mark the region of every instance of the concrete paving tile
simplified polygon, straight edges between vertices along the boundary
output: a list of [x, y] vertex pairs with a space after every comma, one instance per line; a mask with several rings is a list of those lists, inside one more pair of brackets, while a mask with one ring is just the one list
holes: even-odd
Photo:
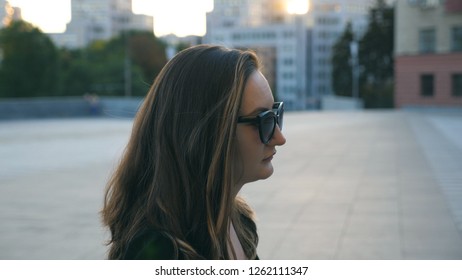
[[284, 251], [284, 249], [281, 249], [281, 244], [285, 237], [287, 233], [287, 228], [284, 228], [277, 224], [264, 224], [258, 226], [259, 237], [259, 241], [257, 250], [260, 258], [265, 259], [280, 259], [280, 251]]
[[401, 224], [403, 238], [405, 242], [410, 240], [419, 239], [436, 239], [434, 240], [442, 239], [446, 240], [449, 244], [450, 241], [453, 245], [462, 245], [462, 239], [460, 234], [452, 221], [450, 222], [438, 222], [430, 221], [426, 223], [419, 222], [416, 218], [415, 220], [403, 221], [402, 226]]
[[403, 255], [401, 251], [401, 244], [400, 239], [390, 238], [385, 234], [380, 236], [352, 237], [348, 236], [342, 239], [341, 246], [335, 257], [336, 259], [347, 260], [398, 260], [403, 258]]
[[383, 199], [365, 199], [357, 200], [354, 205], [352, 209], [352, 215], [363, 214], [367, 214], [372, 215], [370, 214], [392, 215], [398, 215], [399, 211], [398, 202], [394, 199], [387, 198]]
[[335, 252], [341, 233], [333, 230], [325, 230], [325, 228], [321, 228], [311, 227], [311, 225], [305, 225], [305, 226], [286, 232], [283, 239], [280, 244], [279, 248], [273, 254], [274, 259], [333, 259]]
[[349, 184], [345, 184], [334, 187], [325, 186], [321, 189], [319, 191], [316, 196], [316, 199], [320, 201], [344, 202], [352, 202], [355, 198], [355, 192], [356, 184], [353, 182]]
[[341, 173], [336, 170], [334, 172], [335, 176], [330, 177], [325, 179], [325, 183], [324, 184], [323, 189], [339, 190], [343, 190], [354, 191], [357, 187], [357, 186], [361, 181], [361, 175], [351, 176], [344, 176], [340, 175]]
[[351, 203], [332, 201], [323, 201], [315, 200], [304, 208], [300, 214], [297, 223], [308, 224], [313, 221], [326, 221], [328, 222], [333, 221], [337, 221], [343, 223], [347, 216], [349, 212], [351, 207]]
[[446, 240], [442, 238], [440, 239], [432, 237], [433, 238], [421, 238], [418, 234], [413, 238], [405, 239], [403, 242], [403, 249], [404, 259], [433, 260], [462, 260], [462, 244]]
[[[358, 188], [356, 196], [360, 200], [396, 200], [399, 194], [399, 191], [395, 184], [391, 183], [379, 183], [375, 182], [377, 183], [365, 184], [364, 183]], [[389, 180], [392, 181], [394, 180]]]
[[347, 224], [343, 232], [343, 238], [383, 238], [385, 235], [388, 239], [397, 241], [399, 244], [400, 236], [400, 223], [398, 215], [370, 214], [361, 214], [357, 215], [353, 215], [349, 217]]
[[412, 215], [431, 216], [435, 217], [439, 215], [443, 217], [451, 216], [450, 210], [444, 199], [439, 196], [421, 196], [419, 197], [415, 197], [401, 198], [400, 205], [400, 209], [403, 215]]
[[401, 181], [398, 185], [399, 189], [399, 193], [403, 199], [412, 199], [418, 197], [422, 198], [423, 197], [433, 197], [431, 196], [441, 197], [442, 195], [441, 189], [439, 187], [435, 182], [431, 181], [426, 181], [428, 182], [422, 183], [417, 182], [415, 183], [410, 182], [405, 184], [404, 185]]

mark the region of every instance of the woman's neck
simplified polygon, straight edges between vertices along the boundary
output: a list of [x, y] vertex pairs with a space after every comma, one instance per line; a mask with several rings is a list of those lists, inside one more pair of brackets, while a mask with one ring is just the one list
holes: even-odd
[[236, 198], [236, 197], [242, 188], [244, 184], [236, 184], [231, 193], [232, 197], [235, 198]]

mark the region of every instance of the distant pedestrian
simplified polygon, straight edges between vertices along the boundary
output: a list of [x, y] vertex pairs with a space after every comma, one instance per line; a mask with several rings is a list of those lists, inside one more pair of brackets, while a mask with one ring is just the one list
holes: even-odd
[[104, 223], [111, 231], [109, 259], [256, 259], [258, 238], [252, 210], [238, 194], [244, 184], [269, 177], [273, 172], [272, 159], [276, 152], [275, 147], [284, 144], [286, 140], [281, 132], [283, 117], [283, 102], [275, 103], [268, 83], [259, 70], [259, 63], [254, 52], [229, 49], [217, 46], [200, 45], [180, 52], [168, 63], [157, 77], [135, 119], [131, 136], [122, 159], [108, 184], [102, 214]]
[[88, 103], [90, 115], [93, 116], [97, 116], [101, 114], [101, 107], [99, 97], [95, 94], [91, 94], [88, 93], [84, 94], [84, 100]]

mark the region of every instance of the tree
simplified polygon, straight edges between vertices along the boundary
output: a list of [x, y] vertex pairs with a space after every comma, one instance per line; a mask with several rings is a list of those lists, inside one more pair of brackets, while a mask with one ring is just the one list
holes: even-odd
[[[129, 31], [112, 39], [96, 41], [84, 48], [72, 50], [56, 48], [49, 37], [31, 24], [23, 21], [14, 21], [10, 26], [0, 30], [0, 97], [28, 97], [60, 95], [65, 96], [81, 96], [87, 93], [102, 95], [110, 95], [121, 96], [125, 94], [125, 74], [129, 73], [131, 89], [133, 95], [141, 96], [145, 95], [150, 85], [166, 62], [165, 46], [151, 32]], [[130, 56], [130, 63], [126, 63], [126, 55]]]
[[[147, 32], [129, 31], [108, 41], [95, 41], [85, 48], [78, 50], [61, 50], [61, 66], [63, 70], [61, 76], [61, 91], [67, 95], [82, 95], [86, 93], [105, 95], [121, 96], [125, 94], [125, 67], [129, 66], [128, 70], [131, 76], [131, 93], [136, 96], [141, 96], [145, 95], [151, 84], [166, 62], [165, 47], [152, 33]], [[127, 65], [125, 61], [127, 53], [130, 57], [131, 63]]]
[[57, 94], [58, 51], [50, 39], [36, 27], [24, 21], [13, 21], [9, 26], [0, 30], [0, 49], [2, 53], [2, 59], [0, 66], [0, 97], [19, 97], [53, 95]]
[[333, 49], [332, 63], [333, 67], [332, 72], [332, 86], [334, 91], [336, 95], [341, 96], [352, 96], [352, 68], [350, 64], [351, 59], [350, 44], [353, 40], [354, 36], [352, 29], [351, 23], [349, 22], [339, 40], [334, 44]]
[[80, 96], [83, 94], [91, 91], [90, 87], [94, 78], [90, 70], [91, 66], [90, 62], [86, 59], [84, 59], [83, 50], [76, 50], [60, 49], [60, 63], [59, 88], [59, 92], [64, 96]]
[[[100, 95], [123, 96], [125, 93], [125, 67], [129, 67], [128, 71], [131, 75], [131, 94], [135, 96], [141, 96], [145, 95], [154, 79], [160, 71], [167, 61], [165, 54], [165, 47], [151, 32], [129, 31], [107, 41], [101, 40], [95, 41], [88, 46], [78, 50], [61, 50], [61, 66], [62, 70], [60, 88], [63, 93], [67, 95], [82, 95], [86, 93], [90, 93]], [[125, 60], [128, 53], [131, 63], [127, 64]]]
[[[384, 0], [377, 0], [377, 4], [369, 11], [369, 24], [365, 34], [359, 39], [359, 49], [358, 56], [360, 69], [359, 86], [359, 95], [363, 99], [366, 108], [389, 108], [393, 107], [393, 65], [394, 11], [393, 7], [388, 6]], [[353, 31], [349, 23], [342, 35], [333, 47], [332, 65], [333, 69], [332, 74], [332, 85], [336, 95], [345, 96], [351, 96], [352, 90], [352, 75], [350, 45], [354, 38]]]
[[386, 4], [384, 0], [378, 0], [376, 6], [370, 9], [368, 29], [362, 38], [359, 43], [359, 64], [362, 66], [363, 70], [360, 76], [360, 93], [365, 103], [366, 108], [388, 108], [393, 107], [393, 70], [394, 66], [393, 59], [394, 31], [394, 9]]
[[157, 39], [152, 32], [133, 32], [130, 36], [130, 51], [131, 57], [134, 63], [139, 66], [143, 74], [144, 80], [151, 83], [166, 63], [167, 62], [166, 53], [166, 47], [163, 42]]

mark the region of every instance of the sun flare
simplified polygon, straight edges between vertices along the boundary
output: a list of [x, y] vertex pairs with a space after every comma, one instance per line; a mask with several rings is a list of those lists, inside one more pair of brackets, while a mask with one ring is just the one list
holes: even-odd
[[288, 0], [287, 5], [287, 12], [291, 14], [304, 14], [308, 12], [309, 8], [310, 5], [309, 0]]
[[[174, 33], [179, 36], [194, 35], [204, 36], [206, 29], [206, 12], [213, 10], [213, 0], [197, 0], [193, 1], [187, 0], [132, 0], [132, 8], [134, 13], [139, 14], [146, 14], [154, 17], [154, 33], [158, 36]], [[23, 19], [41, 28], [43, 32], [57, 33], [64, 32], [66, 28], [66, 24], [71, 20], [71, 0], [7, 0], [12, 6], [21, 8], [21, 11]]]

